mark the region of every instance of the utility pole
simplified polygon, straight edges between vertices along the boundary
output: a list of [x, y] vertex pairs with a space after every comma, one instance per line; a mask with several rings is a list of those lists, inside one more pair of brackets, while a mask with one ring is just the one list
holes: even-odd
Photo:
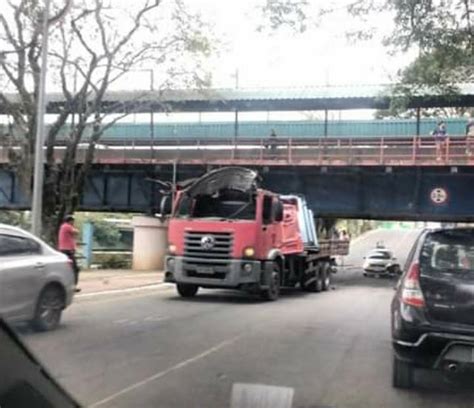
[[[237, 139], [239, 131], [239, 112], [237, 108], [235, 108], [234, 125], [234, 148], [237, 141]], [[235, 89], [238, 90], [239, 88], [239, 69], [237, 68], [235, 72]]]
[[50, 0], [45, 0], [44, 10], [42, 14], [42, 48], [40, 77], [38, 95], [36, 126], [35, 155], [34, 170], [34, 181], [32, 203], [32, 226], [31, 230], [34, 235], [40, 236], [42, 229], [42, 217], [44, 166], [44, 154], [43, 149], [44, 143], [45, 127], [44, 123], [45, 119], [46, 107], [45, 92], [47, 68], [48, 40], [49, 22]]
[[154, 88], [154, 73], [153, 69], [149, 69], [150, 79], [150, 128], [151, 150], [151, 159], [153, 164], [155, 158], [154, 143], [154, 111], [153, 104], [151, 100], [153, 96]]

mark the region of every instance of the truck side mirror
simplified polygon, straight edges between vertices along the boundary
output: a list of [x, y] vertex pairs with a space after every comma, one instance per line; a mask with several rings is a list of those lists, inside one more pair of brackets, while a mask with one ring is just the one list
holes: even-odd
[[163, 216], [170, 215], [172, 211], [172, 203], [171, 196], [169, 195], [164, 195], [161, 200], [160, 206], [160, 210], [161, 216]]
[[283, 216], [284, 208], [282, 202], [278, 200], [279, 201], [274, 202], [274, 221], [279, 222], [283, 221]]

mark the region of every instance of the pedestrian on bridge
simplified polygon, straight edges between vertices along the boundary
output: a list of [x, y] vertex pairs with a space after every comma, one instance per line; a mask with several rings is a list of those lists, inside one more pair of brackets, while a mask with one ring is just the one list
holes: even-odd
[[266, 147], [269, 148], [270, 148], [271, 158], [276, 158], [277, 148], [277, 135], [275, 129], [272, 128], [270, 134]]
[[439, 121], [437, 124], [436, 128], [433, 130], [432, 134], [435, 138], [436, 146], [436, 151], [437, 159], [438, 161], [442, 159], [443, 149], [445, 145], [446, 139], [448, 135], [446, 125], [444, 121]]
[[465, 131], [466, 137], [466, 153], [467, 157], [472, 155], [471, 146], [472, 139], [474, 138], [474, 119], [472, 118], [470, 119], [469, 119], [467, 124], [466, 127], [466, 133]]
[[470, 137], [468, 136], [474, 137], [474, 119], [472, 118], [470, 119], [469, 119], [467, 124], [466, 127], [466, 136]]
[[77, 263], [76, 256], [76, 236], [80, 233], [74, 226], [75, 219], [73, 215], [67, 215], [64, 219], [64, 221], [60, 227], [58, 235], [58, 250], [66, 255], [71, 260], [73, 269], [76, 288], [76, 292], [79, 292], [81, 289], [77, 287], [79, 276], [80, 269]]

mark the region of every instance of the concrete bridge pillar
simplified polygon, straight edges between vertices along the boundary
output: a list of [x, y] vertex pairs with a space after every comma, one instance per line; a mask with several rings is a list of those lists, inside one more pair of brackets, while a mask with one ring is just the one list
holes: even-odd
[[167, 239], [168, 226], [167, 222], [154, 217], [146, 216], [134, 216], [132, 222], [134, 232], [133, 247], [133, 262], [132, 264], [133, 270], [141, 271], [154, 270], [162, 270], [164, 265], [164, 259], [167, 249], [168, 242]]

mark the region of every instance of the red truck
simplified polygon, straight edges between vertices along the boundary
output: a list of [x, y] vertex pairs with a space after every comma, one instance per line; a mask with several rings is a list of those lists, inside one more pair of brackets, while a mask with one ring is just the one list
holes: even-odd
[[176, 194], [169, 223], [168, 242], [168, 255], [165, 260], [165, 281], [175, 283], [179, 294], [184, 297], [195, 296], [199, 288], [232, 288], [259, 295], [266, 300], [278, 300], [281, 287], [299, 287], [303, 290], [316, 292], [328, 290], [335, 267], [334, 255], [348, 255], [349, 242], [338, 240], [318, 240], [312, 211], [308, 208], [303, 197], [295, 195], [280, 195], [260, 188], [257, 171], [239, 167], [226, 167], [209, 172]]

